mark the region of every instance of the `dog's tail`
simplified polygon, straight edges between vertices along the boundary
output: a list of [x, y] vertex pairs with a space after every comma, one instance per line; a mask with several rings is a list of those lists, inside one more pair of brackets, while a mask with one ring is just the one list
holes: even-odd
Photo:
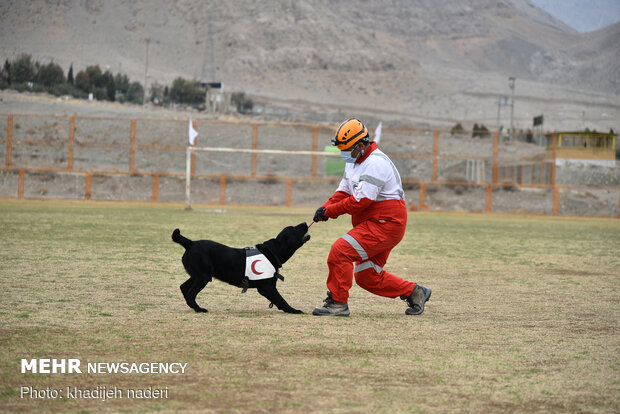
[[189, 248], [192, 244], [192, 240], [188, 239], [181, 235], [180, 231], [178, 228], [173, 231], [172, 236], [172, 240], [177, 243], [181, 244], [185, 249]]

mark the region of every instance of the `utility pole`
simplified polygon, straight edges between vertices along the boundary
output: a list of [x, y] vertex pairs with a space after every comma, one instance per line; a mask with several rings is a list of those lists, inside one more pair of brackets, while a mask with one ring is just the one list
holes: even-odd
[[497, 122], [496, 129], [499, 133], [500, 123], [500, 115], [501, 107], [502, 95], [498, 96], [498, 101], [497, 118]]
[[514, 121], [513, 123], [514, 117], [514, 94], [516, 78], [511, 76], [508, 80], [509, 82], [509, 86], [511, 90], [511, 106], [510, 123], [511, 133], [510, 140], [512, 140], [512, 134], [514, 134]]
[[148, 66], [148, 57], [150, 38], [146, 38], [146, 53], [145, 66], [144, 83], [143, 104], [143, 106], [146, 102], [147, 94], [147, 86]]
[[[216, 82], [216, 70], [213, 38], [211, 20], [210, 14], [207, 14], [207, 35], [205, 45], [205, 49], [203, 57], [201, 72], [201, 81], [209, 83], [210, 82]], [[206, 73], [207, 55], [209, 55], [210, 65], [210, 79], [207, 80]]]

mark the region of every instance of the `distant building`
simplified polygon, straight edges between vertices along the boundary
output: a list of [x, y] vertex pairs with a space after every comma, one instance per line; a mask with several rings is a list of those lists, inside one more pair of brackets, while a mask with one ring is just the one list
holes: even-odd
[[557, 135], [557, 146], [555, 154], [556, 161], [556, 165], [563, 165], [567, 163], [573, 163], [590, 164], [602, 166], [615, 167], [615, 143], [616, 135], [608, 133], [586, 132], [555, 132], [557, 133], [547, 134], [547, 144], [546, 159], [553, 159], [553, 151], [554, 135]]

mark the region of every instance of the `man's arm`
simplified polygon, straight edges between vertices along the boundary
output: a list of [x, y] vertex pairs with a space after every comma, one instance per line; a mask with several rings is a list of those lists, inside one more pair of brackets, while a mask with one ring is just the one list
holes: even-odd
[[336, 218], [343, 214], [348, 214], [353, 215], [368, 208], [374, 201], [374, 200], [364, 197], [358, 201], [352, 194], [336, 203], [327, 206], [323, 213], [325, 217], [330, 218]]

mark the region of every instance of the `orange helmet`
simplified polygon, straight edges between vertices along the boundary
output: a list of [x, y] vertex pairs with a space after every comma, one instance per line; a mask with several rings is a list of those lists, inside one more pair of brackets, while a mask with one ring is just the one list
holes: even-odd
[[347, 150], [361, 140], [368, 140], [369, 136], [368, 131], [364, 124], [356, 118], [352, 118], [343, 122], [338, 128], [332, 143], [340, 150]]

